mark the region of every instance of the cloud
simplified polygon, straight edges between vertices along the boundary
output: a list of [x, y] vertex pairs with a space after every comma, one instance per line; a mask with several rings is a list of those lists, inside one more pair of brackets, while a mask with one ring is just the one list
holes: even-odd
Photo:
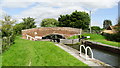
[[98, 9], [109, 8], [111, 8], [115, 6], [116, 5], [117, 5], [118, 0], [68, 0], [70, 1], [66, 0], [51, 0], [53, 1], [49, 0], [4, 0], [1, 2], [1, 6], [4, 8], [26, 8], [30, 7], [30, 8], [23, 11], [19, 14], [15, 15], [13, 15], [15, 19], [16, 18], [21, 21], [21, 18], [27, 17], [31, 16], [30, 17], [36, 18], [37, 23], [38, 22], [37, 24], [41, 22], [42, 19], [47, 18], [54, 18], [56, 19], [60, 16], [58, 15], [65, 14], [69, 14], [76, 10], [80, 11], [84, 11], [88, 12], [90, 10], [94, 11]]
[[55, 3], [52, 5], [60, 5], [58, 6], [64, 5], [61, 3], [67, 2], [68, 3], [72, 3], [70, 2], [74, 3], [78, 3], [78, 5], [81, 5], [85, 7], [92, 8], [108, 8], [112, 7], [117, 4], [117, 2], [120, 0], [68, 0], [70, 1], [66, 0], [51, 0], [53, 1], [49, 0], [4, 0], [2, 1], [1, 2], [1, 6], [9, 8], [25, 8], [33, 4], [34, 3], [35, 3], [39, 2], [37, 3], [42, 2], [46, 2]]
[[7, 14], [6, 11], [4, 11], [1, 7], [0, 10], [0, 19], [2, 19], [3, 15], [6, 15]]
[[93, 0], [95, 1], [87, 2], [83, 2], [83, 6], [95, 9], [96, 7], [96, 9], [103, 8], [111, 8], [115, 6], [116, 4], [117, 6], [118, 0]]
[[30, 2], [33, 0], [4, 0], [2, 1], [1, 2], [1, 6], [4, 8], [26, 8], [33, 4], [35, 2]]
[[71, 3], [63, 3], [65, 4], [57, 3], [56, 5], [52, 3], [46, 2], [44, 3], [37, 3], [39, 4], [29, 9], [22, 12], [21, 14], [16, 15], [14, 16], [20, 18], [25, 17], [29, 17], [29, 16], [37, 19], [35, 20], [39, 23], [43, 20], [41, 19], [48, 18], [53, 18], [57, 19], [61, 14], [64, 15], [65, 14], [69, 14], [76, 10], [80, 11], [84, 11], [89, 12], [87, 11], [81, 7], [79, 6], [74, 6], [74, 2], [72, 6]]

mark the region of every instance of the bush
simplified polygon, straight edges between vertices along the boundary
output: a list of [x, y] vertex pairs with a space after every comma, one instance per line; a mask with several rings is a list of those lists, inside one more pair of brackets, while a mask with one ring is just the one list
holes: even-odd
[[11, 45], [12, 43], [13, 45], [15, 36], [12, 36], [8, 37], [2, 37], [2, 50], [3, 52], [8, 49]]
[[2, 22], [2, 27], [0, 28], [1, 32], [2, 42], [2, 52], [3, 52], [9, 48], [10, 46], [10, 45], [14, 43], [14, 40], [15, 36], [13, 30], [13, 26], [16, 21], [17, 20], [13, 20], [10, 16], [5, 16], [3, 20], [0, 20], [1, 24]]
[[120, 42], [120, 33], [112, 34], [105, 33], [103, 34], [107, 40], [113, 41]]

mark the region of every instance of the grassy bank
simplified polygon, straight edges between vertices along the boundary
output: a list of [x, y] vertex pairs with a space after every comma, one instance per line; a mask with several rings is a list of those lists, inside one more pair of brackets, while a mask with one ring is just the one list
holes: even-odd
[[19, 37], [17, 37], [15, 41], [15, 44], [12, 45], [9, 50], [3, 53], [2, 61], [2, 65], [5, 66], [87, 66], [87, 65], [75, 58], [71, 55], [58, 47], [53, 44], [55, 43], [43, 41], [33, 41], [22, 39]]
[[[93, 41], [98, 42], [109, 45], [120, 47], [120, 43], [118, 42], [110, 41], [106, 40], [104, 36], [97, 34], [84, 34], [81, 36], [89, 36], [91, 37], [87, 40], [89, 40]], [[77, 36], [73, 36], [68, 39], [75, 39], [79, 37]]]

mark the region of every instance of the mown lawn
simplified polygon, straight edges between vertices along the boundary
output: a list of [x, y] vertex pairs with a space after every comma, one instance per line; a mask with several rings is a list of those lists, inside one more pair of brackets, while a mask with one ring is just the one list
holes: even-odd
[[15, 44], [12, 45], [9, 50], [3, 53], [2, 58], [2, 66], [88, 66], [71, 55], [60, 48], [54, 45], [55, 44], [51, 42], [41, 41], [32, 41], [19, 38], [21, 37], [16, 37]]
[[[81, 36], [89, 36], [91, 37], [87, 40], [89, 40], [93, 41], [98, 42], [109, 45], [120, 47], [120, 43], [119, 42], [109, 41], [105, 39], [105, 37], [99, 34], [88, 34], [86, 33]], [[75, 39], [79, 37], [77, 36], [73, 36], [68, 39]]]

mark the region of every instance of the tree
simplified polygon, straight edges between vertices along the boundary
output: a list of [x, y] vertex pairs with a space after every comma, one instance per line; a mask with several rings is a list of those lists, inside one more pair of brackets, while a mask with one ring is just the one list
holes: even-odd
[[105, 33], [107, 34], [104, 34], [107, 40], [116, 41], [116, 42], [120, 42], [120, 18], [119, 16], [117, 24], [114, 26], [114, 29], [115, 33], [111, 34]]
[[112, 21], [110, 20], [104, 20], [103, 25], [104, 30], [105, 29], [112, 25]]
[[92, 26], [91, 29], [94, 30], [99, 30], [102, 29], [98, 26]]
[[25, 29], [26, 27], [26, 26], [22, 24], [24, 23], [18, 23], [20, 24], [15, 24], [15, 26], [13, 28], [14, 34], [17, 35], [21, 34], [21, 30]]
[[23, 20], [22, 24], [26, 27], [23, 29], [35, 28], [36, 27], [35, 23], [36, 23], [34, 18], [32, 18], [29, 17], [21, 19]]
[[101, 29], [99, 26], [93, 26], [91, 27], [92, 31], [95, 31], [95, 33], [99, 33]]
[[0, 21], [2, 24], [1, 30], [2, 34], [2, 51], [4, 51], [10, 47], [10, 45], [14, 43], [14, 40], [15, 36], [13, 32], [13, 26], [16, 21], [17, 20], [14, 20], [10, 17], [12, 16], [5, 15], [7, 16], [4, 16], [3, 20], [0, 20]]
[[42, 26], [40, 27], [54, 27], [58, 26], [58, 21], [56, 19], [52, 18], [45, 18], [47, 19], [43, 19], [40, 25]]
[[60, 15], [59, 19], [58, 17], [59, 25], [61, 27], [67, 27], [80, 28], [85, 29], [89, 28], [90, 18], [89, 14], [85, 12], [77, 11], [73, 12], [72, 14], [68, 15], [69, 14], [65, 15]]
[[13, 33], [13, 24], [15, 24], [16, 20], [11, 20], [13, 19], [9, 16], [8, 15], [4, 16], [4, 19], [2, 20], [0, 20], [2, 24], [2, 28], [1, 29], [2, 33], [2, 37], [6, 37], [7, 35], [7, 37], [12, 35]]
[[15, 25], [13, 28], [14, 30], [14, 32], [16, 35], [21, 34], [21, 30], [26, 29], [35, 28], [36, 27], [35, 23], [37, 22], [33, 21], [36, 19], [28, 17], [27, 18], [23, 18], [23, 22], [16, 24]]

